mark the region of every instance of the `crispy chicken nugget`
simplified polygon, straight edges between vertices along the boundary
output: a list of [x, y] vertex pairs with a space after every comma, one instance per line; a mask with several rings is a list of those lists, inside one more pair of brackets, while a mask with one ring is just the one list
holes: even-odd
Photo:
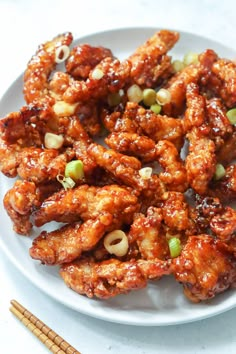
[[159, 177], [160, 179], [165, 185], [168, 190], [172, 190], [178, 192], [184, 192], [188, 189], [187, 172], [183, 161], [181, 158], [177, 149], [171, 141], [165, 140], [161, 140], [155, 145], [156, 156], [159, 163], [163, 169], [163, 172], [160, 172]]
[[139, 85], [146, 87], [155, 87], [155, 86], [160, 78], [162, 80], [170, 75], [173, 71], [171, 63], [171, 58], [165, 54], [175, 45], [179, 38], [179, 33], [173, 31], [163, 30], [157, 32], [143, 44], [137, 48], [133, 54], [128, 58], [132, 65], [130, 76], [133, 82]]
[[3, 203], [6, 210], [13, 223], [13, 230], [17, 233], [23, 235], [29, 235], [32, 228], [32, 224], [30, 220], [31, 213], [34, 206], [38, 204], [38, 201], [36, 191], [36, 187], [33, 182], [17, 180], [12, 188], [8, 190], [4, 197]]
[[39, 209], [34, 213], [34, 221], [36, 226], [41, 226], [46, 223], [51, 221], [66, 222], [83, 219], [84, 221], [97, 218], [102, 212], [107, 212], [113, 214], [113, 222], [118, 226], [124, 223], [127, 224], [131, 223], [134, 212], [138, 212], [139, 208], [138, 200], [132, 191], [127, 188], [113, 184], [102, 187], [97, 187], [85, 185], [82, 185], [76, 188], [67, 190], [62, 190], [54, 194], [43, 202]]
[[170, 274], [170, 269], [169, 262], [156, 259], [150, 260], [132, 260], [124, 262], [120, 261], [117, 259], [111, 259], [100, 262], [95, 262], [91, 257], [86, 257], [72, 263], [66, 264], [62, 266], [60, 273], [67, 286], [71, 288], [78, 293], [87, 295], [90, 298], [95, 297], [105, 299], [113, 297], [119, 294], [125, 294], [132, 290], [136, 290], [144, 288], [147, 286], [148, 279], [157, 279], [164, 275]]
[[172, 269], [175, 276], [176, 280], [183, 284], [185, 294], [190, 301], [197, 302], [207, 300], [235, 285], [236, 279], [236, 264], [235, 259], [232, 254], [224, 250], [224, 247], [220, 241], [215, 239], [208, 235], [202, 234], [203, 235], [191, 236], [189, 237], [187, 243], [183, 249], [180, 256], [174, 259], [172, 263]]
[[182, 123], [180, 119], [171, 118], [164, 115], [156, 114], [150, 110], [140, 106], [136, 103], [128, 102], [125, 109], [123, 116], [132, 120], [142, 129], [142, 135], [145, 135], [157, 142], [160, 140], [167, 140], [172, 142], [176, 147], [179, 151], [182, 148], [184, 140], [184, 132]]
[[111, 213], [101, 213], [99, 217], [95, 219], [90, 219], [81, 224], [80, 222], [68, 224], [56, 230], [50, 232], [42, 231], [40, 235], [35, 238], [29, 252], [31, 257], [34, 259], [40, 260], [43, 264], [52, 265], [70, 262], [79, 257], [83, 251], [88, 251], [94, 248], [105, 232], [110, 226], [113, 220]]
[[155, 143], [152, 139], [145, 136], [138, 135], [137, 133], [127, 132], [113, 132], [107, 137], [105, 139], [106, 144], [112, 149], [116, 151], [127, 155], [134, 156], [138, 158], [145, 163], [155, 161], [156, 157]]
[[192, 131], [192, 132], [188, 134], [189, 142], [189, 153], [186, 158], [186, 163], [187, 179], [189, 184], [193, 189], [197, 193], [202, 195], [207, 193], [209, 186], [209, 184], [214, 175], [216, 168], [216, 164], [215, 145], [213, 141], [207, 137], [199, 136], [196, 131]]
[[137, 243], [140, 254], [142, 259], [156, 259], [154, 258], [162, 259], [166, 259], [169, 254], [169, 250], [167, 240], [161, 228], [163, 217], [161, 208], [149, 207], [147, 211], [147, 216], [141, 213], [136, 216], [128, 234], [128, 239], [133, 243]]

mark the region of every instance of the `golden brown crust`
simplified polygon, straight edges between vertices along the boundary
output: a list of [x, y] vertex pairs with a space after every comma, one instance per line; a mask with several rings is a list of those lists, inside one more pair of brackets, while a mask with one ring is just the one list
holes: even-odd
[[170, 269], [168, 262], [157, 260], [132, 260], [124, 262], [115, 259], [111, 259], [100, 262], [94, 262], [94, 260], [90, 258], [83, 258], [76, 262], [65, 265], [62, 266], [60, 273], [67, 286], [80, 294], [85, 294], [90, 298], [95, 296], [99, 298], [106, 299], [121, 294], [125, 294], [132, 290], [137, 290], [146, 287], [148, 279], [155, 279], [170, 273]]
[[136, 243], [140, 254], [142, 259], [164, 259], [168, 258], [169, 254], [169, 250], [167, 240], [161, 228], [162, 224], [163, 217], [161, 208], [149, 207], [147, 211], [147, 215], [141, 214], [141, 213], [137, 215], [130, 229], [128, 236], [130, 243], [131, 248], [133, 243]]
[[226, 59], [219, 59], [213, 64], [212, 69], [213, 74], [215, 74], [220, 81], [221, 79], [221, 87], [219, 88], [219, 92], [218, 92], [220, 96], [225, 103], [227, 107], [232, 108], [236, 103], [236, 66], [234, 62]]
[[156, 150], [155, 143], [152, 139], [145, 136], [138, 135], [137, 133], [127, 132], [112, 132], [109, 136], [105, 138], [105, 143], [112, 149], [118, 152], [128, 155], [134, 156], [140, 159], [144, 163], [152, 162], [156, 160]]
[[142, 130], [142, 134], [147, 136], [151, 138], [156, 142], [160, 140], [167, 140], [172, 142], [176, 146], [178, 150], [183, 146], [184, 138], [184, 133], [182, 124], [181, 120], [161, 115], [156, 114], [150, 110], [143, 107], [135, 103], [128, 102], [125, 109], [124, 114], [125, 118], [128, 118], [134, 121], [137, 125]]
[[50, 232], [42, 231], [40, 235], [35, 238], [29, 251], [32, 258], [39, 260], [44, 264], [50, 265], [66, 263], [70, 262], [79, 257], [80, 257], [81, 253], [92, 249], [104, 235], [105, 231], [109, 229], [113, 220], [112, 214], [108, 213], [101, 213], [100, 216], [94, 219], [90, 219], [82, 223], [78, 222], [66, 225], [56, 230]]
[[172, 265], [172, 269], [177, 281], [183, 284], [185, 294], [191, 301], [196, 302], [202, 301], [211, 298], [227, 289], [231, 286], [233, 286], [236, 280], [236, 266], [235, 259], [232, 258], [232, 254], [226, 252], [222, 246], [220, 241], [214, 239], [208, 235], [190, 236], [180, 256], [173, 260]]
[[4, 197], [3, 203], [5, 208], [13, 223], [13, 228], [16, 233], [23, 235], [29, 235], [32, 228], [32, 224], [30, 218], [34, 206], [38, 204], [35, 183], [27, 181], [22, 181], [18, 180], [10, 190], [8, 190]]
[[188, 188], [187, 172], [184, 163], [179, 154], [177, 149], [173, 143], [167, 140], [161, 140], [155, 145], [156, 156], [159, 163], [163, 169], [163, 172], [160, 172], [159, 177], [164, 184], [168, 190], [171, 190], [179, 192], [185, 192]]
[[76, 80], [88, 78], [90, 71], [100, 62], [107, 57], [113, 58], [113, 55], [110, 49], [102, 47], [103, 46], [98, 47], [94, 47], [88, 44], [83, 44], [73, 47], [67, 60], [66, 61], [66, 69], [67, 73], [71, 75]]
[[98, 218], [101, 212], [107, 212], [113, 215], [113, 222], [118, 226], [123, 224], [129, 224], [132, 220], [133, 214], [138, 211], [139, 207], [137, 198], [132, 191], [127, 188], [116, 185], [109, 185], [102, 187], [97, 187], [85, 185], [81, 185], [73, 189], [66, 190], [62, 190], [54, 194], [43, 202], [39, 209], [34, 213], [34, 221], [36, 226], [41, 226], [49, 221], [68, 222], [68, 220], [85, 220]]
[[51, 73], [56, 65], [55, 59], [55, 55], [56, 49], [64, 45], [69, 46], [73, 39], [72, 34], [69, 32], [59, 35], [52, 40], [40, 45], [35, 55], [32, 57], [27, 66], [27, 68], [24, 74], [24, 94], [25, 100], [28, 104], [33, 102], [50, 102], [52, 99], [48, 93], [48, 78]]
[[200, 65], [196, 64], [191, 64], [187, 66], [181, 71], [177, 73], [170, 79], [166, 85], [166, 90], [167, 88], [171, 95], [171, 102], [164, 105], [163, 110], [166, 115], [173, 117], [177, 117], [184, 113], [185, 102], [186, 90], [188, 84], [193, 83], [197, 83], [199, 79], [201, 73], [201, 69]]
[[201, 194], [206, 194], [208, 190], [209, 184], [213, 177], [216, 169], [216, 164], [215, 145], [213, 141], [207, 137], [199, 136], [198, 131], [193, 131], [188, 134], [189, 142], [189, 153], [186, 158], [186, 163], [187, 179], [189, 184], [196, 193]]
[[166, 30], [162, 30], [157, 32], [142, 45], [136, 49], [134, 53], [128, 58], [132, 65], [130, 76], [132, 81], [139, 85], [146, 87], [155, 87], [157, 84], [159, 79], [163, 80], [173, 72], [170, 57], [165, 54], [172, 48], [179, 38], [179, 34], [176, 32]]

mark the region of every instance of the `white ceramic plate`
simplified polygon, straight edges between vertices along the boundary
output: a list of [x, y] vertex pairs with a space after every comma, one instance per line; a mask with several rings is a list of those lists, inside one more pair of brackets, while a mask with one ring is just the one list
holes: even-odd
[[[0, 210], [1, 220], [0, 243], [9, 258], [28, 279], [48, 295], [65, 305], [79, 312], [104, 320], [126, 324], [153, 326], [177, 324], [198, 320], [221, 313], [236, 306], [236, 291], [230, 290], [210, 301], [198, 304], [192, 304], [184, 297], [181, 286], [170, 277], [163, 278], [159, 281], [150, 283], [146, 289], [133, 292], [127, 295], [121, 295], [109, 300], [104, 301], [92, 299], [77, 294], [65, 286], [64, 282], [58, 274], [58, 268], [45, 266], [30, 258], [28, 250], [31, 245], [33, 236], [29, 238], [16, 235], [12, 230], [12, 224], [2, 205], [3, 196], [14, 182], [0, 175]], [[88, 43], [95, 45], [102, 45], [112, 49], [115, 55], [123, 59], [133, 52], [136, 47], [141, 44], [155, 32], [158, 28], [134, 28], [130, 29], [120, 29], [99, 33], [85, 37], [75, 42]], [[171, 53], [174, 58], [182, 58], [185, 53], [190, 51], [199, 52], [212, 47], [221, 57], [236, 58], [236, 52], [214, 41], [188, 33], [180, 32], [180, 39]], [[10, 112], [18, 109], [24, 104], [22, 93], [22, 75], [12, 85], [3, 97], [0, 103], [0, 117]], [[39, 233], [39, 230], [35, 230], [35, 235]]]

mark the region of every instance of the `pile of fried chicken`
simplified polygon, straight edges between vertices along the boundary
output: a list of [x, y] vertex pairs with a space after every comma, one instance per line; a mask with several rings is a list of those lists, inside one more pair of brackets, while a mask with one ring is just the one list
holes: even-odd
[[[4, 206], [13, 224], [14, 231], [20, 235], [30, 235], [33, 227], [41, 227], [54, 220], [55, 229], [51, 231], [43, 230], [33, 241], [29, 252], [31, 257], [46, 265], [60, 265], [60, 274], [67, 286], [80, 294], [104, 299], [146, 287], [149, 281], [170, 275], [183, 285], [184, 293], [192, 302], [206, 301], [236, 285], [236, 211], [230, 206], [236, 195], [236, 166], [232, 163], [236, 156], [236, 129], [225, 113], [236, 106], [236, 65], [233, 61], [221, 58], [210, 48], [198, 55], [198, 60], [187, 65], [176, 72], [173, 67], [173, 59], [168, 53], [179, 39], [179, 33], [167, 30], [157, 32], [125, 60], [121, 61], [114, 56], [110, 49], [83, 44], [71, 47], [60, 71], [58, 65], [73, 41], [72, 33], [65, 33], [39, 46], [37, 51], [28, 64], [25, 72], [23, 89], [25, 104], [19, 111], [10, 113], [0, 120], [0, 171], [9, 178], [18, 177], [11, 189], [5, 193]], [[136, 102], [129, 99], [127, 93], [132, 84], [142, 89], [150, 88], [156, 90], [163, 88], [169, 92], [171, 99], [161, 107], [160, 113], [156, 113], [142, 102]], [[128, 242], [126, 253], [122, 255], [109, 253], [103, 243], [106, 235], [118, 230], [123, 231]], [[66, 189], [57, 176], [64, 176], [66, 165], [72, 160], [80, 160], [83, 164], [83, 177], [75, 181], [75, 186]], [[45, 135], [49, 133], [61, 139], [61, 143], [57, 148], [45, 145]], [[180, 240], [180, 253], [176, 256], [171, 256], [169, 241], [172, 237]], [[216, 167], [219, 163], [224, 167], [226, 173], [220, 178], [215, 178]], [[111, 104], [108, 99], [118, 94], [120, 100]], [[151, 172], [148, 176], [142, 173], [148, 167]]]

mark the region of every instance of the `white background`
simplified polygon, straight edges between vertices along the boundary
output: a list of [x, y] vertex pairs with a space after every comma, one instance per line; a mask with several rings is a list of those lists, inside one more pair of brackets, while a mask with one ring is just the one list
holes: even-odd
[[[166, 28], [172, 28], [199, 34], [218, 41], [229, 47], [236, 47], [235, 26], [235, 14], [236, 6], [234, 0], [202, 0], [191, 1], [181, 0], [177, 1], [171, 0], [120, 0], [116, 1], [108, 0], [89, 0], [85, 1], [75, 0], [42, 0], [38, 1], [16, 0], [0, 0], [0, 55], [1, 60], [0, 73], [0, 95], [1, 97], [13, 80], [25, 69], [25, 65], [39, 44], [53, 37], [57, 34], [68, 30], [72, 32], [75, 38], [83, 35], [113, 28], [147, 26]], [[212, 318], [184, 325], [164, 327], [137, 327], [114, 324], [91, 318], [71, 310], [52, 300], [35, 287], [15, 269], [0, 248], [0, 352], [4, 354], [11, 354], [18, 352], [39, 354], [48, 353], [47, 349], [26, 329], [8, 311], [10, 299], [15, 298], [28, 308], [84, 354], [115, 354], [124, 353], [135, 354], [198, 353], [216, 354], [224, 352], [230, 354], [236, 353], [236, 309], [227, 312]], [[1, 231], [1, 215], [0, 217], [0, 235]]]

